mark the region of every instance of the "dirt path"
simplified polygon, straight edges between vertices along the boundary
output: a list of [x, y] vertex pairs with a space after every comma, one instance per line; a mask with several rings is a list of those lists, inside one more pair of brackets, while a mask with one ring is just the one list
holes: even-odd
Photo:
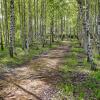
[[59, 68], [62, 63], [63, 65], [64, 58], [69, 48], [68, 46], [61, 46], [56, 49], [52, 50], [48, 53], [47, 54], [43, 54], [38, 58], [34, 60], [32, 60], [26, 65], [24, 65], [14, 69], [12, 69], [6, 73], [3, 74], [5, 75], [0, 76], [0, 97], [1, 95], [0, 100], [51, 100], [51, 98], [55, 95], [58, 90], [56, 89], [56, 85], [59, 81], [61, 77], [57, 71]]

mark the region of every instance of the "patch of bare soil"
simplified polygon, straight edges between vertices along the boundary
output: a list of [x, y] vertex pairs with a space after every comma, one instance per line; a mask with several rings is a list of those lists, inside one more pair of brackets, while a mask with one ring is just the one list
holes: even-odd
[[0, 76], [0, 100], [51, 100], [51, 99], [58, 91], [57, 87], [56, 89], [56, 84], [60, 81], [62, 80], [61, 74], [56, 71], [58, 70], [60, 65], [64, 62], [64, 57], [69, 49], [69, 47], [67, 46], [61, 46], [56, 49], [52, 50], [48, 53], [47, 54], [43, 54], [38, 58], [34, 60], [31, 60], [28, 64], [21, 66], [17, 68], [11, 69], [7, 72], [6, 72], [1, 75]]

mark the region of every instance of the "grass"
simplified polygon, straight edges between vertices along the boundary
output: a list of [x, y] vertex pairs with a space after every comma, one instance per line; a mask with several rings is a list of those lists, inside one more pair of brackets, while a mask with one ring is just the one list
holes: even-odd
[[[98, 71], [91, 71], [90, 68], [90, 64], [88, 63], [87, 62], [86, 56], [83, 49], [80, 47], [78, 41], [72, 41], [70, 42], [71, 46], [70, 51], [67, 53], [66, 54], [64, 60], [64, 65], [59, 68], [61, 69], [57, 69], [62, 73], [63, 79], [63, 81], [62, 81], [57, 84], [57, 88], [61, 90], [61, 91], [60, 95], [62, 99], [64, 96], [68, 100], [100, 100], [100, 71], [98, 68]], [[47, 46], [43, 48], [44, 47], [39, 46], [39, 48], [30, 49], [28, 54], [25, 54], [25, 50], [24, 52], [21, 48], [16, 47], [17, 54], [18, 55], [13, 58], [10, 58], [8, 54], [8, 50], [0, 51], [0, 64], [1, 64], [5, 66], [14, 67], [14, 66], [22, 64], [29, 60], [33, 58], [33, 56], [36, 56], [42, 53], [42, 52], [46, 52], [50, 49], [55, 48], [59, 45], [59, 43], [55, 43], [57, 44], [52, 45], [52, 47]], [[100, 61], [98, 60], [99, 56], [97, 56], [96, 62], [99, 68], [100, 64]], [[64, 43], [62, 42], [61, 42], [60, 45]], [[73, 97], [70, 99], [68, 98]], [[79, 64], [80, 62], [81, 64], [81, 65]]]
[[11, 67], [17, 67], [19, 65], [24, 64], [24, 63], [29, 61], [35, 56], [39, 55], [44, 52], [46, 52], [51, 49], [56, 48], [58, 45], [58, 43], [54, 43], [51, 47], [49, 46], [42, 47], [41, 45], [37, 48], [38, 47], [33, 48], [32, 47], [26, 55], [26, 52], [24, 50], [23, 51], [21, 47], [16, 47], [15, 49], [16, 53], [16, 56], [15, 54], [13, 58], [12, 59], [9, 55], [9, 52], [6, 48], [4, 51], [0, 51], [0, 64], [1, 68], [2, 66], [6, 67], [4, 66]]
[[[62, 74], [64, 79], [63, 80], [65, 81], [60, 82], [57, 87], [61, 90], [63, 91], [61, 91], [62, 97], [60, 98], [65, 97], [68, 99], [67, 97], [70, 95], [71, 96], [73, 96], [73, 100], [100, 100], [100, 70], [96, 71], [91, 71], [90, 66], [89, 62], [88, 64], [87, 61], [86, 56], [83, 49], [79, 47], [79, 45], [77, 41], [73, 42], [72, 40], [71, 44], [72, 46], [70, 51], [65, 57], [64, 64], [59, 70], [64, 74]], [[79, 61], [83, 61], [81, 63], [82, 66], [80, 66], [78, 65]], [[99, 65], [99, 62], [97, 62], [97, 65]], [[78, 57], [79, 56], [81, 57]]]

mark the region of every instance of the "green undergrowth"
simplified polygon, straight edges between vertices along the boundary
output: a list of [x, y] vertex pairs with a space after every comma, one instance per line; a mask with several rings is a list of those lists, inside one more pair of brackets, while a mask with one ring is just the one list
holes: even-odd
[[[69, 99], [72, 100], [100, 100], [100, 70], [95, 71], [91, 71], [90, 65], [91, 64], [87, 63], [86, 54], [84, 52], [83, 48], [80, 47], [78, 41], [73, 41], [69, 44], [71, 44], [71, 46], [70, 50], [66, 55], [64, 59], [64, 65], [59, 69], [62, 74], [63, 78], [63, 81], [61, 82], [59, 82], [57, 87], [61, 90], [61, 95], [62, 97], [60, 98], [64, 98], [63, 97], [69, 100]], [[72, 99], [69, 98], [72, 97]]]
[[37, 56], [44, 52], [46, 52], [51, 49], [56, 48], [59, 44], [60, 43], [55, 43], [51, 46], [47, 46], [47, 44], [45, 47], [41, 47], [43, 46], [41, 45], [37, 47], [37, 45], [35, 48], [35, 46], [31, 48], [30, 48], [28, 52], [24, 50], [20, 47], [16, 47], [15, 49], [16, 53], [17, 54], [13, 56], [15, 57], [11, 58], [9, 55], [9, 52], [6, 48], [4, 51], [0, 51], [0, 67], [5, 67], [3, 66], [10, 67], [17, 67], [17, 66], [25, 63], [29, 61], [35, 56]]

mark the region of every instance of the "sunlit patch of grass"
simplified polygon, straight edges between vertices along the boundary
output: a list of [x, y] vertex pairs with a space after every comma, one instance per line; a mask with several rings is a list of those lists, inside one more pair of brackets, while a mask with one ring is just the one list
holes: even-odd
[[98, 100], [100, 99], [100, 84], [99, 83], [100, 81], [99, 81], [95, 79], [91, 78], [90, 79], [84, 82], [83, 86], [86, 88], [90, 89], [92, 91], [93, 95], [93, 97], [94, 97]]
[[84, 96], [85, 96], [84, 92], [80, 92], [79, 95], [78, 100], [84, 100]]
[[95, 58], [99, 59], [100, 61], [100, 55], [99, 54], [95, 54]]
[[49, 47], [49, 48], [53, 49], [58, 47], [58, 44], [56, 44]]
[[83, 62], [85, 69], [87, 68], [90, 69], [90, 64], [87, 62], [87, 58], [85, 58], [84, 57]]
[[73, 52], [84, 53], [84, 49], [82, 48], [78, 48], [72, 47], [72, 49], [71, 49]]
[[76, 40], [72, 40], [71, 45], [75, 47], [80, 47], [79, 41]]
[[73, 67], [77, 65], [77, 59], [72, 58], [68, 58], [70, 59], [67, 59], [67, 65], [71, 67]]
[[71, 84], [64, 83], [66, 84], [62, 83], [60, 84], [58, 85], [60, 86], [58, 86], [64, 94], [71, 95], [69, 94], [73, 93], [73, 85]]
[[99, 71], [100, 69], [100, 55], [98, 54], [96, 53], [98, 52], [95, 52], [94, 57], [94, 62], [98, 65], [96, 66]]
[[67, 45], [71, 43], [70, 41], [63, 41], [59, 43], [62, 45]]
[[94, 58], [94, 61], [96, 65], [98, 71], [99, 69], [100, 71], [100, 59]]
[[23, 50], [21, 50], [23, 49], [18, 47], [17, 46], [16, 51], [17, 56], [21, 56], [25, 55], [25, 51]]
[[100, 81], [100, 70], [96, 71], [98, 72], [92, 72], [91, 76], [92, 74], [92, 78], [93, 76], [96, 80]]

